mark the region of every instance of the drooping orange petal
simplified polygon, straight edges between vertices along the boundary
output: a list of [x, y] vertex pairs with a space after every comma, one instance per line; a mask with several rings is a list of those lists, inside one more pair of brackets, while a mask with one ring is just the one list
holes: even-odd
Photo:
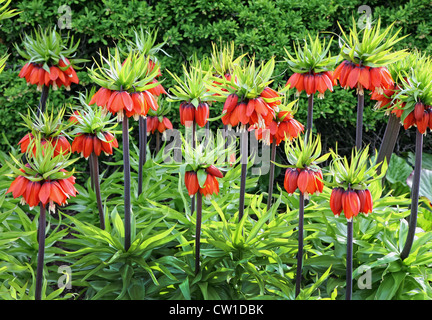
[[146, 91], [144, 91], [143, 94], [144, 94], [144, 98], [146, 102], [151, 109], [155, 111], [157, 111], [159, 107], [155, 98], [150, 92]]
[[[63, 71], [62, 72], [59, 68], [57, 73], [58, 77], [58, 78], [64, 85], [67, 81], [66, 80], [66, 76]], [[53, 79], [56, 80], [57, 80], [57, 79]]]
[[300, 191], [300, 192], [304, 193], [308, 191], [307, 190], [309, 183], [309, 173], [307, 169], [302, 169], [298, 176], [298, 187]]
[[351, 62], [345, 61], [345, 63], [343, 65], [339, 79], [339, 81], [342, 87], [345, 88], [347, 87], [347, 80], [349, 75], [353, 69], [353, 66]]
[[19, 72], [18, 77], [23, 78], [27, 76], [31, 72], [34, 67], [32, 63], [26, 63], [20, 71], [20, 74]]
[[341, 77], [341, 73], [344, 67], [345, 67], [346, 61], [344, 61], [338, 65], [334, 71], [333, 76], [335, 79], [339, 79]]
[[245, 125], [249, 122], [249, 118], [246, 113], [247, 108], [247, 104], [246, 103], [242, 101], [236, 107], [239, 120], [243, 125]]
[[140, 92], [135, 92], [130, 95], [132, 99], [133, 103], [133, 109], [135, 113], [139, 114], [144, 116], [147, 115], [146, 108], [146, 103], [143, 94]]
[[83, 150], [83, 143], [85, 136], [86, 135], [80, 135], [76, 137], [75, 138], [72, 143], [71, 150], [73, 152], [81, 153]]
[[86, 135], [83, 144], [83, 154], [84, 158], [88, 158], [91, 154], [93, 151], [93, 136], [89, 135]]
[[306, 192], [309, 194], [314, 194], [317, 190], [316, 176], [312, 170], [309, 170], [308, 173], [309, 177], [308, 178], [308, 182]]
[[225, 101], [222, 113], [228, 112], [232, 112], [236, 106], [237, 106], [239, 97], [236, 94], [232, 93], [234, 94], [230, 94]]
[[381, 86], [381, 78], [380, 69], [378, 68], [370, 68], [370, 74], [371, 84], [372, 88], [380, 88]]
[[239, 115], [240, 117], [239, 111], [239, 107], [236, 107], [232, 112], [230, 118], [230, 123], [232, 127], [236, 127], [239, 123]]
[[173, 126], [170, 120], [166, 117], [164, 117], [163, 120], [163, 122], [166, 128], [169, 129], [173, 129]]
[[205, 169], [207, 173], [219, 178], [223, 178], [223, 174], [222, 173], [216, 166], [212, 165], [211, 165]]
[[51, 182], [49, 181], [45, 181], [40, 189], [39, 194], [39, 198], [43, 205], [46, 205], [48, 202], [50, 197], [51, 191]]
[[200, 127], [204, 127], [207, 122], [209, 115], [209, 108], [207, 104], [205, 103], [200, 103], [196, 109], [195, 107], [195, 113], [194, 117], [197, 125]]
[[264, 117], [267, 116], [268, 112], [268, 108], [266, 104], [261, 97], [259, 97], [255, 99], [255, 111], [260, 114]]
[[255, 110], [255, 99], [250, 99], [247, 104], [246, 112], [246, 116], [249, 117], [250, 117]]
[[27, 184], [30, 181], [23, 176], [18, 176], [11, 184], [9, 188], [6, 193], [12, 192], [13, 197], [16, 198], [22, 195], [23, 195], [26, 190]]
[[67, 196], [73, 196], [75, 197], [78, 192], [72, 183], [66, 179], [61, 179], [57, 180], [60, 186], [64, 192]]
[[123, 104], [126, 110], [129, 111], [133, 111], [133, 101], [130, 95], [127, 91], [122, 91], [120, 94], [122, 98]]
[[115, 114], [120, 111], [123, 111], [124, 105], [123, 106], [123, 101], [119, 91], [114, 91], [111, 95], [107, 103], [107, 109], [113, 114]]
[[417, 102], [414, 107], [414, 119], [415, 117], [416, 121], [420, 121], [422, 120], [425, 109], [425, 107], [423, 103], [421, 102]]
[[272, 135], [276, 135], [276, 134], [278, 131], [278, 126], [277, 122], [273, 120], [274, 121], [271, 121], [268, 127], [270, 131], [271, 136]]
[[[102, 88], [98, 91], [98, 95], [95, 101], [98, 106], [105, 107], [107, 104], [112, 94], [112, 91], [108, 89], [104, 88]], [[91, 101], [90, 104], [92, 104]]]
[[298, 73], [295, 73], [291, 75], [286, 84], [286, 86], [290, 85], [290, 89], [297, 87], [297, 84], [301, 77], [302, 76]]
[[41, 186], [39, 182], [29, 181], [27, 184], [25, 195], [25, 199], [27, 203], [30, 207], [34, 207], [38, 205], [39, 203], [39, 193]]
[[342, 203], [344, 214], [347, 219], [347, 220], [351, 220], [353, 216], [357, 216], [359, 212], [360, 208], [360, 200], [356, 192], [351, 190], [349, 190], [344, 192], [342, 199]]
[[185, 184], [187, 189], [190, 196], [192, 196], [197, 193], [200, 187], [199, 184], [196, 172], [190, 171], [189, 171], [185, 173]]
[[104, 134], [105, 138], [110, 145], [112, 145], [112, 147], [118, 148], [118, 142], [116, 138], [115, 139], [114, 135], [109, 132], [104, 132]]
[[373, 208], [373, 201], [371, 193], [367, 188], [365, 191], [365, 204], [363, 209], [363, 213], [367, 214], [372, 212]]
[[71, 67], [67, 70], [71, 72], [70, 73], [69, 78], [70, 82], [77, 84], [79, 83], [79, 79], [77, 75], [75, 70]]
[[358, 83], [360, 72], [360, 68], [358, 67], [356, 67], [352, 69], [348, 76], [347, 81], [347, 86], [351, 88], [356, 88]]
[[45, 81], [45, 77], [46, 71], [42, 68], [40, 68], [39, 73], [39, 80], [38, 84], [41, 86], [44, 85]]
[[305, 75], [304, 77], [306, 93], [308, 95], [314, 94], [316, 92], [315, 85], [315, 80], [313, 75], [309, 74]]
[[50, 80], [56, 81], [59, 76], [59, 69], [55, 66], [51, 66], [50, 69], [50, 70], [49, 76]]
[[98, 137], [96, 136], [94, 136], [93, 139], [93, 150], [96, 155], [99, 156], [102, 150], [102, 144]]
[[60, 185], [58, 181], [53, 181], [51, 187], [50, 200], [60, 205], [63, 205], [67, 199], [67, 197]]
[[362, 67], [360, 70], [359, 80], [358, 80], [363, 87], [364, 89], [369, 90], [371, 86], [370, 73], [369, 69], [365, 67]]
[[330, 207], [334, 215], [339, 216], [342, 211], [342, 196], [344, 192], [344, 189], [342, 188], [334, 188], [332, 191], [330, 198]]
[[426, 132], [429, 122], [429, 113], [426, 111], [424, 111], [423, 116], [419, 121], [416, 120], [417, 129], [418, 129], [420, 133], [424, 134]]
[[284, 187], [288, 194], [293, 194], [298, 187], [298, 181], [299, 173], [297, 169], [293, 168], [287, 168], [286, 172], [285, 173], [284, 183]]

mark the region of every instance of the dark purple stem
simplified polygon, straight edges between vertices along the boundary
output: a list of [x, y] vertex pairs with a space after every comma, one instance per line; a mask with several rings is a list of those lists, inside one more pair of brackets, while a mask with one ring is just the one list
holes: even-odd
[[403, 260], [409, 256], [414, 240], [415, 232], [417, 223], [419, 192], [421, 176], [422, 162], [423, 136], [417, 128], [416, 131], [416, 143], [415, 164], [413, 181], [412, 185], [411, 202], [411, 213], [409, 219], [409, 227], [406, 241], [403, 249], [400, 255], [401, 259]]
[[38, 247], [37, 270], [36, 277], [35, 296], [35, 300], [41, 300], [42, 296], [43, 276], [44, 261], [45, 243], [46, 218], [46, 207], [40, 203], [40, 211], [38, 231]]
[[126, 112], [124, 112], [122, 125], [123, 155], [124, 177], [124, 215], [125, 223], [124, 221], [125, 231], [125, 251], [129, 250], [131, 239], [131, 188], [130, 184], [131, 180], [130, 157], [129, 144], [129, 128], [128, 117], [126, 116]]
[[302, 276], [302, 272], [303, 252], [303, 248], [304, 218], [304, 195], [301, 191], [300, 193], [299, 200], [299, 212], [298, 235], [298, 245], [297, 260], [296, 283], [295, 294], [296, 298], [299, 295], [300, 291]]
[[92, 176], [94, 183], [94, 188], [96, 196], [98, 211], [99, 213], [100, 227], [103, 231], [105, 228], [104, 212], [103, 208], [101, 194], [99, 176], [99, 170], [98, 157], [93, 151], [90, 157], [93, 169]]
[[200, 243], [201, 233], [202, 213], [202, 194], [198, 191], [196, 195], [197, 197], [197, 208], [196, 225], [195, 246], [195, 274], [198, 274], [200, 270]]

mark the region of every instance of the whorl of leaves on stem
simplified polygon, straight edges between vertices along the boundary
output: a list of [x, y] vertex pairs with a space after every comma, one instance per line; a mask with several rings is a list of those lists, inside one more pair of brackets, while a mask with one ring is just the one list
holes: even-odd
[[[350, 162], [347, 157], [348, 156], [341, 157], [332, 148], [329, 153], [332, 155], [332, 160], [330, 164], [329, 175], [333, 177], [333, 182], [328, 183], [330, 187], [343, 187], [346, 189], [349, 187], [353, 189], [364, 189], [374, 181], [382, 179], [382, 178], [386, 173], [388, 166], [386, 159], [382, 162], [376, 164], [376, 158], [371, 159], [369, 153], [369, 146], [365, 146], [362, 150], [358, 151], [355, 147], [351, 153]], [[377, 169], [381, 166], [381, 170], [379, 175], [377, 175]]]

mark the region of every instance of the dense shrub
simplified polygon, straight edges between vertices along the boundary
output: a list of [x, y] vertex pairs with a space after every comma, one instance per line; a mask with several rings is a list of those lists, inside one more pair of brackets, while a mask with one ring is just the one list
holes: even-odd
[[[351, 18], [360, 19], [363, 14], [358, 12], [358, 8], [366, 3], [362, 1], [341, 0], [326, 3], [317, 0], [309, 1], [256, 0], [246, 1], [180, 1], [138, 1], [108, 0], [93, 2], [78, 0], [23, 0], [14, 2], [13, 6], [22, 11], [20, 15], [4, 23], [0, 32], [0, 52], [8, 51], [11, 55], [5, 70], [0, 77], [1, 88], [0, 103], [0, 123], [4, 127], [19, 120], [18, 112], [24, 112], [28, 106], [35, 106], [40, 96], [33, 88], [27, 88], [24, 81], [16, 77], [23, 62], [13, 47], [15, 43], [19, 45], [22, 34], [31, 32], [38, 25], [45, 27], [56, 25], [66, 12], [58, 9], [63, 5], [69, 5], [72, 11], [70, 34], [80, 40], [79, 57], [90, 60], [79, 75], [81, 80], [80, 85], [74, 85], [65, 102], [73, 102], [74, 91], [81, 91], [92, 86], [85, 72], [100, 50], [105, 51], [107, 46], [121, 45], [121, 35], [131, 36], [134, 27], [157, 28], [160, 42], [167, 41], [164, 49], [170, 56], [159, 55], [163, 67], [175, 73], [180, 73], [181, 64], [187, 62], [195, 53], [199, 59], [211, 52], [211, 42], [228, 41], [234, 40], [238, 51], [253, 54], [260, 60], [276, 56], [275, 87], [284, 85], [290, 73], [284, 60], [284, 47], [293, 50], [293, 42], [304, 37], [307, 31], [312, 33], [321, 32], [324, 38], [339, 33], [337, 21], [346, 29], [351, 25]], [[402, 34], [410, 34], [399, 46], [417, 48], [428, 52], [431, 48], [430, 35], [431, 26], [428, 20], [432, 12], [430, 2], [426, 0], [408, 1], [370, 1], [366, 4], [371, 8], [373, 17], [381, 16], [384, 26], [394, 21], [397, 27], [402, 27]], [[328, 94], [326, 99], [315, 103], [315, 128], [329, 139], [324, 144], [332, 145], [339, 140], [341, 153], [354, 142], [355, 106], [356, 101], [352, 94], [338, 88], [332, 95]], [[367, 100], [365, 118], [365, 142], [371, 142], [373, 148], [378, 148], [385, 125], [385, 116], [372, 110], [373, 103]], [[15, 143], [23, 134], [18, 130], [9, 130], [4, 133], [10, 143]], [[408, 132], [400, 135], [409, 144], [402, 150], [397, 148], [396, 152], [410, 150], [413, 140]], [[172, 108], [173, 127], [180, 127], [177, 118], [178, 108]], [[306, 108], [300, 108], [298, 118], [303, 122], [306, 118]], [[166, 71], [164, 85], [168, 88], [173, 81]], [[53, 103], [65, 103], [56, 96], [51, 94], [50, 98]], [[212, 116], [219, 114], [220, 106], [215, 104]], [[337, 40], [333, 44], [333, 52], [338, 53]], [[5, 141], [0, 141], [0, 149], [6, 150]]]

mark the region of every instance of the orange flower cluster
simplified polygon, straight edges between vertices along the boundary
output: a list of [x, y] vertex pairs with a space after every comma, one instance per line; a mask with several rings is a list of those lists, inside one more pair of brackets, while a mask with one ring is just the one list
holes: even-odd
[[209, 116], [209, 106], [206, 102], [202, 102], [198, 104], [199, 105], [195, 108], [194, 104], [183, 101], [180, 105], [179, 109], [180, 111], [180, 120], [181, 124], [187, 127], [191, 126], [194, 120], [198, 126], [203, 127], [205, 126], [208, 120]]
[[112, 134], [108, 132], [101, 132], [104, 136], [106, 141], [101, 140], [94, 134], [78, 134], [72, 143], [71, 151], [74, 152], [80, 153], [80, 155], [87, 159], [93, 152], [98, 156], [100, 155], [102, 151], [107, 155], [112, 154], [113, 152], [113, 148], [118, 148], [118, 142], [116, 138]]
[[390, 88], [394, 82], [387, 68], [383, 67], [375, 67], [361, 66], [345, 59], [335, 70], [333, 75], [334, 79], [338, 79], [340, 84], [344, 89], [349, 88], [362, 88], [359, 92], [363, 92], [363, 89], [374, 91], [377, 87], [379, 91]]
[[[240, 99], [238, 95], [234, 93], [230, 94], [225, 101], [222, 113], [222, 121], [224, 125], [228, 125], [235, 127], [240, 124], [254, 126], [257, 128], [264, 128], [270, 124], [275, 116], [276, 115], [277, 107], [281, 102], [279, 98], [279, 94], [267, 86], [258, 97], [250, 99]], [[272, 102], [266, 102], [271, 99]]]
[[333, 86], [337, 84], [336, 80], [335, 80], [331, 71], [326, 71], [317, 73], [313, 72], [307, 73], [295, 73], [291, 75], [286, 84], [286, 86], [290, 85], [290, 89], [295, 88], [297, 89], [298, 96], [304, 90], [308, 96], [317, 92], [318, 92], [318, 98], [324, 98], [324, 94], [326, 90], [333, 91]]
[[362, 190], [355, 190], [351, 189], [345, 190], [343, 187], [333, 188], [330, 198], [330, 207], [335, 216], [338, 217], [343, 210], [345, 216], [348, 221], [352, 221], [352, 217], [356, 217], [360, 213], [367, 215], [372, 212], [373, 207], [373, 203], [371, 194], [368, 189]]
[[[400, 86], [394, 83], [387, 88], [383, 88], [382, 90], [373, 90], [371, 94], [371, 100], [377, 101], [376, 102], [375, 106], [377, 109], [386, 108], [391, 108], [395, 103], [396, 102], [392, 100], [395, 94], [399, 89], [400, 91]], [[402, 110], [397, 111], [392, 109], [392, 113], [394, 113], [399, 117], [401, 116], [402, 112]]]
[[[270, 122], [266, 129], [261, 128], [257, 128], [255, 131], [256, 138], [260, 141], [262, 140], [268, 144], [272, 143], [275, 138], [277, 146], [286, 139], [293, 140], [291, 139], [297, 138], [300, 133], [304, 131], [304, 127], [301, 123], [294, 119], [292, 113], [289, 111], [280, 111], [277, 115], [275, 119]], [[252, 126], [250, 129], [254, 129]]]
[[[37, 206], [40, 204], [45, 205], [49, 203], [49, 207], [50, 211], [54, 211], [55, 208], [54, 203], [61, 205], [67, 204], [67, 200], [70, 196], [74, 196], [78, 193], [74, 186], [75, 182], [75, 177], [71, 176], [65, 179], [32, 181], [23, 176], [19, 175], [11, 184], [10, 188], [8, 189], [7, 193], [12, 192], [13, 197], [16, 198], [22, 196], [22, 202], [27, 203], [32, 208]], [[61, 172], [66, 172], [63, 168]]]
[[121, 91], [111, 90], [101, 87], [93, 96], [89, 103], [89, 105], [95, 104], [105, 109], [114, 115], [118, 114], [122, 115], [125, 110], [127, 118], [131, 117], [146, 116], [150, 108], [157, 111], [158, 105], [154, 96], [148, 91], [130, 93], [126, 91]]
[[[424, 134], [428, 128], [432, 131], [432, 106], [426, 105], [420, 101], [415, 104], [414, 110], [408, 114], [403, 123], [404, 129], [408, 129], [413, 126], [417, 127], [420, 133]], [[380, 92], [376, 90], [372, 92], [371, 99], [376, 101], [376, 107], [381, 108], [385, 107], [389, 108], [393, 107], [391, 113], [395, 114], [400, 119], [404, 111], [405, 103], [401, 103], [401, 106], [395, 106], [396, 102], [397, 101], [393, 101], [394, 95], [400, 90], [400, 86], [396, 84], [392, 84], [389, 88], [385, 88]], [[408, 81], [406, 77], [404, 81]]]
[[412, 126], [416, 126], [420, 133], [424, 134], [428, 128], [432, 131], [432, 106], [426, 105], [421, 102], [417, 102], [414, 107], [414, 111], [410, 112], [404, 121], [404, 128], [407, 129]]
[[159, 120], [159, 117], [155, 116], [148, 116], [146, 120], [147, 122], [147, 132], [155, 133], [156, 130], [162, 133], [166, 130], [169, 129], [173, 129], [173, 126], [171, 122], [167, 117], [163, 117], [162, 121]]
[[[70, 152], [71, 146], [67, 139], [63, 136], [60, 135], [55, 137], [49, 138], [41, 138], [41, 144], [43, 147], [46, 143], [50, 143], [54, 148], [54, 157], [62, 153], [66, 154]], [[23, 153], [27, 152], [29, 148], [34, 137], [32, 133], [27, 133], [18, 143], [20, 146], [22, 154]], [[35, 157], [36, 151], [36, 147], [37, 146], [33, 145], [32, 153]]]
[[67, 64], [65, 64], [63, 60], [60, 60], [58, 66], [50, 66], [50, 72], [48, 72], [42, 68], [42, 64], [39, 64], [31, 62], [25, 64], [21, 70], [18, 76], [26, 79], [27, 83], [35, 85], [35, 83], [38, 87], [47, 86], [52, 86], [54, 90], [63, 86], [69, 91], [71, 83], [75, 83], [78, 84], [79, 82], [78, 76], [72, 66], [70, 66], [64, 72], [60, 69], [66, 67], [71, 63], [66, 59]]
[[200, 187], [198, 180], [197, 172], [193, 171], [187, 171], [185, 174], [185, 184], [189, 194], [191, 197], [199, 191], [202, 195], [207, 197], [213, 194], [219, 194], [219, 184], [216, 178], [222, 178], [223, 174], [214, 165], [210, 165], [209, 167], [205, 169], [207, 175], [204, 187]]
[[287, 168], [284, 179], [284, 187], [288, 194], [293, 194], [298, 188], [300, 192], [307, 196], [311, 194], [322, 193], [324, 185], [323, 182], [323, 177], [321, 169], [315, 170], [308, 168], [301, 169], [299, 168]]

